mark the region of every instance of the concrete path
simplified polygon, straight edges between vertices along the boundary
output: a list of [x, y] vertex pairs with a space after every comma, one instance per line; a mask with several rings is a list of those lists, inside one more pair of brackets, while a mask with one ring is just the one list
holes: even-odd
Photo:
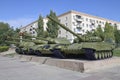
[[55, 67], [42, 64], [37, 64], [37, 63], [21, 61], [17, 59], [13, 58], [4, 57], [0, 56], [0, 80], [120, 80], [120, 66], [110, 68], [99, 70], [94, 71], [92, 72], [82, 73], [69, 70], [62, 69]]

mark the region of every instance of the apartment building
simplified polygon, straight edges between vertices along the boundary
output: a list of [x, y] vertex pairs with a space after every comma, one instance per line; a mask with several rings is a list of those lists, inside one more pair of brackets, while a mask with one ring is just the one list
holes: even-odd
[[[36, 29], [38, 28], [38, 24], [37, 20], [25, 26], [20, 28], [20, 32], [28, 32], [26, 33], [30, 34], [34, 36], [38, 36], [37, 35]], [[44, 25], [43, 24], [44, 28], [44, 31], [46, 31], [47, 24], [46, 24], [48, 21], [48, 19], [46, 18], [43, 19]]]
[[[86, 34], [87, 31], [91, 31], [95, 30], [98, 26], [99, 25], [103, 28], [105, 27], [105, 23], [107, 22], [111, 24], [112, 25], [116, 24], [118, 27], [119, 30], [120, 28], [120, 22], [115, 21], [99, 17], [91, 15], [84, 13], [79, 12], [71, 10], [72, 11], [69, 11], [58, 16], [58, 18], [62, 24], [63, 24], [74, 32], [78, 34], [82, 34], [80, 35]], [[36, 34], [35, 30], [38, 26], [37, 25], [37, 21], [34, 22], [22, 28], [21, 29], [22, 32], [25, 31], [33, 35], [37, 35], [37, 32]], [[72, 42], [75, 37], [75, 36], [72, 35], [72, 34], [65, 30], [61, 28], [60, 28], [58, 32], [58, 34], [59, 32], [58, 37], [64, 37], [71, 41]], [[46, 17], [44, 20], [44, 29], [45, 31], [47, 26], [46, 24], [48, 20], [47, 19]]]

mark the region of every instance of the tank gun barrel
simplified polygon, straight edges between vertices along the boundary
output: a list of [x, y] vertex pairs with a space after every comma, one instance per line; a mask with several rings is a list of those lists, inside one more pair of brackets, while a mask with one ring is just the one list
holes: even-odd
[[50, 43], [55, 43], [53, 39], [51, 38], [47, 38], [37, 37], [33, 36], [35, 37], [27, 36], [30, 37], [31, 37], [31, 39], [35, 38], [36, 39], [42, 40]]
[[53, 17], [47, 16], [50, 20], [56, 23], [61, 27], [75, 36], [81, 41], [83, 41], [81, 37], [68, 28], [64, 25], [52, 18]]

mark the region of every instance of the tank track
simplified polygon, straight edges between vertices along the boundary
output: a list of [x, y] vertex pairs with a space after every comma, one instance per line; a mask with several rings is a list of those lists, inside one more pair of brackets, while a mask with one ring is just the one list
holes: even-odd
[[34, 53], [35, 55], [40, 56], [42, 55], [40, 51], [39, 50], [35, 50]]
[[95, 51], [97, 50], [86, 48], [88, 49], [84, 49], [85, 51], [85, 55], [88, 59], [93, 60], [98, 60], [103, 59], [110, 58], [114, 55], [113, 54], [112, 50], [107, 50]]
[[56, 48], [53, 52], [53, 55], [59, 58], [60, 58], [64, 59], [65, 57], [61, 51], [57, 49]]
[[22, 49], [17, 47], [15, 50], [15, 52], [19, 54], [23, 54]]

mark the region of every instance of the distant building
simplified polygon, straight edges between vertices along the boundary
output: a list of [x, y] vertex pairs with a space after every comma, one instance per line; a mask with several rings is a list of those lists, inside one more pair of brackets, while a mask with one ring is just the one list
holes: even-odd
[[[88, 14], [75, 11], [72, 10], [72, 11], [67, 12], [62, 14], [58, 16], [58, 18], [62, 24], [63, 24], [76, 33], [79, 34], [83, 35], [84, 34], [88, 31], [92, 31], [96, 29], [98, 26], [99, 25], [103, 28], [105, 27], [105, 23], [107, 22], [111, 24], [112, 25], [116, 24], [118, 27], [119, 30], [120, 28], [120, 22], [115, 21], [99, 17], [91, 15]], [[22, 33], [23, 32], [25, 31], [33, 35], [37, 35], [37, 32], [36, 34], [35, 29], [37, 29], [38, 25], [37, 26], [37, 21], [34, 22], [26, 26], [21, 28]], [[59, 32], [58, 37], [64, 37], [68, 39], [72, 42], [75, 37], [67, 31], [61, 28], [60, 27], [58, 34]], [[44, 20], [44, 29], [45, 31], [47, 26], [46, 24], [48, 20], [47, 19], [46, 17]]]

